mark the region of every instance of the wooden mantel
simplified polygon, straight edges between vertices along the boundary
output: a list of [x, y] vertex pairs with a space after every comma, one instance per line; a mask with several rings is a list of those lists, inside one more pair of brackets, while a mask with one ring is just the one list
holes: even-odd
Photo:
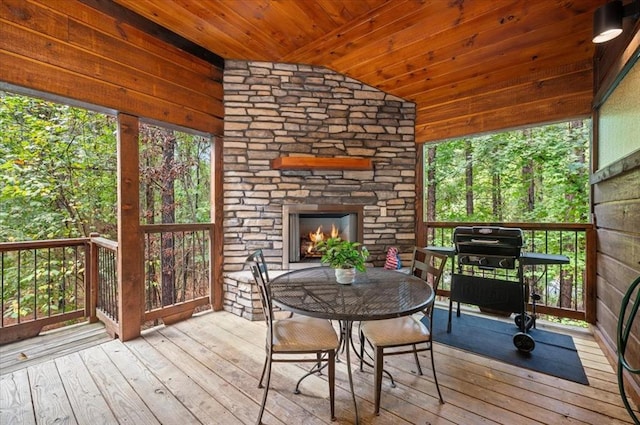
[[279, 157], [271, 160], [272, 169], [283, 170], [369, 170], [373, 169], [372, 161], [368, 158], [340, 157], [307, 157], [290, 156], [286, 157]]

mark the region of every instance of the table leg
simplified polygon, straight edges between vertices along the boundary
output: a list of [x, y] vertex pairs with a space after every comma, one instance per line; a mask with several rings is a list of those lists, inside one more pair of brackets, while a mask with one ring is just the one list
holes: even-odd
[[343, 323], [341, 323], [341, 328], [344, 329], [345, 334], [343, 337], [345, 341], [344, 350], [346, 350], [346, 358], [350, 391], [351, 391], [355, 414], [355, 424], [359, 425], [359, 419], [358, 408], [355, 394], [354, 389], [352, 373], [351, 361], [350, 356], [350, 344], [353, 321], [346, 321]]

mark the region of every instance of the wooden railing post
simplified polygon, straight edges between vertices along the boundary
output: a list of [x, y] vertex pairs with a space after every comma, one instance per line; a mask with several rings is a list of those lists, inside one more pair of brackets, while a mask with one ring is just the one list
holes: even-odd
[[90, 323], [98, 322], [97, 313], [96, 315], [98, 300], [98, 248], [91, 238], [101, 236], [97, 233], [91, 233], [88, 245], [88, 253], [86, 263], [86, 283], [85, 287], [86, 289], [85, 308], [89, 310], [86, 313]]

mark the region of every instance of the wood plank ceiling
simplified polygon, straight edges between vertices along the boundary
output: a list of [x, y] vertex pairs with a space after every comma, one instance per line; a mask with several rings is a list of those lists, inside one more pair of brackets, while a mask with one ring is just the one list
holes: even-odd
[[606, 0], [499, 0], [229, 0], [114, 0], [119, 4], [203, 47], [226, 59], [303, 63], [321, 65], [417, 104], [416, 142], [420, 143], [590, 115], [593, 95], [592, 73], [594, 49], [591, 39], [593, 12]]

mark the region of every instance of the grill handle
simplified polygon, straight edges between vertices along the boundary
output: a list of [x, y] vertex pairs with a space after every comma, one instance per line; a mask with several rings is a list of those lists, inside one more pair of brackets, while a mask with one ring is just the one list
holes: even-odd
[[471, 239], [471, 242], [475, 243], [484, 244], [498, 244], [501, 242], [498, 240], [480, 239]]

